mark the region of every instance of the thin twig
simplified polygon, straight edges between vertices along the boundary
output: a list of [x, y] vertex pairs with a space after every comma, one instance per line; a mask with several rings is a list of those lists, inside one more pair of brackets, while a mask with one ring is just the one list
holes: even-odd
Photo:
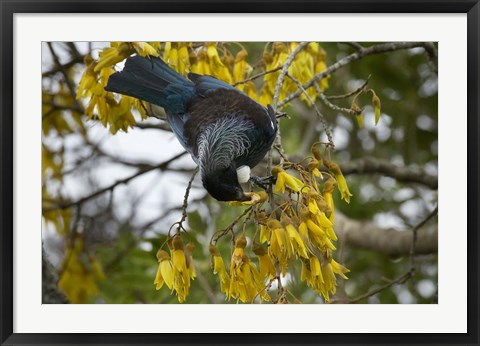
[[415, 264], [416, 244], [418, 235], [418, 230], [423, 226], [433, 217], [438, 213], [438, 205], [432, 212], [427, 215], [427, 217], [417, 224], [412, 230], [412, 240], [410, 252], [409, 256], [410, 258], [410, 271], [412, 271], [412, 274], [416, 271]]
[[59, 59], [54, 49], [53, 50], [52, 42], [48, 42], [47, 44], [51, 53], [55, 63], [58, 67], [60, 71], [63, 75], [66, 83], [68, 87], [73, 100], [78, 110], [82, 110], [82, 114], [83, 112], [83, 108], [77, 100], [76, 98], [76, 94], [75, 87], [73, 83], [70, 79], [67, 72], [66, 68], [61, 64]]
[[140, 123], [134, 124], [135, 128], [144, 129], [154, 129], [161, 130], [165, 131], [172, 132], [170, 125], [166, 122], [163, 122], [154, 124]]
[[233, 86], [236, 86], [240, 84], [244, 84], [250, 81], [254, 80], [267, 74], [269, 74], [277, 71], [283, 68], [283, 64], [272, 69], [264, 71], [255, 75], [240, 81], [234, 83]]
[[409, 271], [405, 273], [399, 277], [376, 289], [372, 290], [353, 299], [347, 301], [348, 304], [356, 303], [362, 300], [370, 297], [396, 284], [400, 284], [404, 283], [411, 277], [413, 273], [409, 270]]
[[305, 89], [304, 89], [302, 85], [298, 80], [287, 73], [286, 75], [291, 79], [304, 94], [307, 99], [311, 105], [314, 109], [321, 122], [327, 136], [329, 144], [330, 145], [333, 150], [334, 148], [334, 144], [332, 134], [328, 126], [328, 124], [325, 118], [318, 108], [317, 106]]
[[363, 91], [366, 87], [371, 77], [371, 75], [369, 75], [365, 82], [358, 88], [348, 93], [341, 95], [331, 95], [329, 96], [325, 95], [325, 97], [329, 100], [333, 100], [344, 99], [357, 94]]
[[177, 231], [180, 232], [180, 229], [183, 229], [183, 222], [186, 220], [187, 216], [188, 199], [189, 195], [192, 185], [194, 179], [199, 170], [198, 166], [197, 166], [188, 183], [184, 197], [182, 208], [182, 217], [180, 221], [178, 222], [178, 226]]
[[326, 106], [335, 111], [341, 112], [349, 115], [356, 116], [362, 113], [359, 111], [353, 109], [343, 108], [333, 104], [327, 98], [323, 93], [318, 85], [318, 83], [315, 83], [314, 85], [317, 92], [319, 98]]
[[232, 230], [235, 225], [245, 216], [251, 212], [252, 212], [253, 208], [254, 207], [250, 206], [241, 213], [238, 217], [233, 220], [231, 224], [222, 230], [215, 232], [211, 239], [210, 244], [214, 244], [222, 237]]
[[362, 50], [366, 48], [357, 42], [340, 42], [342, 43], [350, 46], [357, 50], [361, 51]]

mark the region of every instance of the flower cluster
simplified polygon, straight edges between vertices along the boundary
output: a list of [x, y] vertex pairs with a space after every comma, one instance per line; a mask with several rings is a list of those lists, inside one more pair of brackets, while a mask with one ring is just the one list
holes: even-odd
[[[313, 78], [317, 74], [324, 71], [327, 67], [326, 62], [326, 53], [317, 42], [311, 42], [306, 47], [297, 54], [288, 70], [289, 75], [304, 84]], [[298, 43], [292, 42], [288, 45], [282, 42], [274, 42], [270, 51], [266, 49], [263, 56], [267, 71], [272, 70], [277, 70], [264, 76], [264, 83], [259, 100], [261, 104], [272, 104], [275, 87], [280, 72], [278, 69], [283, 66], [289, 55], [297, 48]], [[279, 100], [284, 99], [288, 93], [296, 92], [297, 88], [296, 84], [291, 79], [285, 79], [280, 91]], [[315, 101], [317, 94], [313, 86], [306, 90], [309, 96]], [[320, 81], [320, 88], [322, 91], [328, 88], [328, 76]], [[307, 100], [306, 96], [302, 94], [300, 99]]]
[[270, 297], [265, 290], [266, 286], [263, 279], [265, 275], [265, 264], [260, 263], [260, 271], [245, 253], [245, 249], [247, 245], [246, 237], [243, 233], [235, 242], [228, 273], [223, 260], [218, 250], [214, 245], [210, 245], [209, 250], [212, 256], [214, 274], [219, 276], [221, 287], [221, 291], [225, 293], [227, 300], [233, 298], [245, 302], [253, 302], [257, 296], [266, 301], [270, 301]]
[[[248, 256], [245, 250], [247, 243], [244, 232], [236, 241], [231, 260], [229, 273], [227, 273], [223, 260], [217, 249], [211, 246], [215, 273], [219, 276], [222, 290], [228, 298], [236, 298], [243, 302], [251, 302], [257, 296], [264, 300], [269, 300], [267, 289], [271, 280], [281, 276], [285, 277], [289, 269], [295, 262], [301, 265], [301, 280], [304, 281], [323, 297], [325, 301], [329, 301], [330, 295], [336, 293], [337, 275], [347, 280], [346, 273], [350, 271], [335, 260], [333, 256], [337, 239], [334, 229], [334, 210], [333, 193], [338, 188], [343, 199], [348, 202], [352, 195], [349, 191], [344, 177], [338, 165], [320, 155], [319, 149], [314, 145], [308, 163], [303, 165], [288, 162], [273, 168], [272, 173], [276, 178], [274, 199], [270, 201], [270, 205], [279, 205], [268, 212], [261, 203], [250, 203], [260, 229], [252, 236], [251, 249], [258, 259], [258, 268]], [[321, 162], [327, 170], [321, 172]], [[286, 171], [297, 171], [296, 176]]]
[[156, 276], [154, 282], [158, 291], [164, 284], [172, 291], [176, 292], [179, 302], [184, 302], [189, 292], [191, 282], [196, 276], [195, 268], [192, 256], [194, 249], [193, 243], [189, 243], [185, 246], [180, 235], [175, 235], [174, 237], [169, 239], [168, 244], [170, 254], [162, 249], [159, 249], [156, 256], [159, 264]]
[[[161, 56], [167, 64], [182, 75], [186, 75], [190, 72], [213, 76], [235, 86], [252, 98], [265, 105], [272, 104], [275, 86], [281, 68], [290, 54], [294, 51], [298, 44], [294, 42], [290, 43], [275, 42], [265, 46], [263, 58], [256, 66], [262, 67], [265, 73], [262, 81], [252, 75], [254, 69], [248, 62], [248, 52], [240, 43], [235, 44], [241, 48], [236, 52], [230, 45], [223, 43], [208, 42], [202, 43], [180, 42], [111, 42], [109, 46], [100, 51], [98, 60], [94, 60], [91, 56], [85, 56], [85, 64], [86, 68], [81, 78], [77, 92], [77, 99], [87, 99], [86, 113], [89, 118], [97, 118], [104, 126], [108, 126], [113, 135], [120, 130], [126, 131], [136, 123], [132, 110], [139, 111], [143, 120], [146, 116], [145, 107], [141, 101], [125, 96], [115, 95], [104, 90], [110, 75], [115, 72], [114, 67], [134, 53], [144, 57], [153, 56], [157, 57]], [[303, 84], [327, 68], [326, 61], [326, 53], [317, 42], [311, 42], [297, 54], [288, 70], [288, 74]], [[286, 77], [280, 92], [280, 100], [285, 98], [287, 94], [296, 91], [296, 84]], [[328, 87], [328, 75], [319, 82], [321, 91]], [[312, 86], [307, 91], [312, 100], [316, 100], [316, 89]], [[301, 100], [306, 100], [306, 95], [300, 95]], [[254, 79], [259, 81], [256, 86]]]
[[129, 56], [134, 53], [144, 56], [151, 55], [158, 56], [157, 50], [159, 46], [154, 43], [150, 44], [146, 42], [112, 42], [110, 46], [99, 53], [99, 60], [95, 61], [91, 56], [87, 55], [84, 60], [86, 68], [81, 78], [77, 91], [76, 98], [78, 99], [85, 98], [89, 100], [85, 111], [90, 120], [96, 116], [104, 126], [109, 126], [110, 132], [113, 134], [120, 130], [127, 132], [129, 127], [133, 127], [136, 122], [131, 109], [136, 109], [140, 114], [142, 118], [146, 117], [145, 108], [139, 100], [126, 96], [115, 98], [114, 94], [105, 90], [109, 76], [115, 72], [113, 67], [118, 63], [124, 60]]

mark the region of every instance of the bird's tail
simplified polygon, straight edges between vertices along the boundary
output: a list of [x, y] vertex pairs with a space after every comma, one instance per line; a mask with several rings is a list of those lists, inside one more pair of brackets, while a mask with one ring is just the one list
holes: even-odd
[[137, 55], [127, 59], [123, 71], [111, 75], [107, 84], [105, 90], [114, 92], [134, 97], [162, 107], [168, 112], [179, 114], [183, 114], [188, 103], [195, 95], [194, 84], [170, 68], [164, 61], [159, 58], [153, 57], [145, 58]]

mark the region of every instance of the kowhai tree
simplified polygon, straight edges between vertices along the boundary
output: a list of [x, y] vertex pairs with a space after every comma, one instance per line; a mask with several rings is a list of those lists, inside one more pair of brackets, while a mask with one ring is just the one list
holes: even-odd
[[[401, 302], [436, 303], [437, 277], [437, 224], [436, 220], [437, 158], [437, 109], [436, 44], [424, 42], [358, 43], [278, 42], [258, 43], [236, 42], [131, 42], [53, 43], [45, 42], [42, 96], [42, 186], [45, 262], [52, 262], [56, 276], [44, 277], [44, 282], [53, 280], [58, 289], [58, 302], [85, 303], [158, 303], [175, 302], [204, 303], [241, 302], [306, 303]], [[197, 169], [179, 144], [170, 142], [172, 135], [162, 108], [139, 99], [106, 91], [109, 79], [133, 54], [149, 59], [161, 58], [171, 68], [186, 77], [190, 72], [214, 77], [234, 87], [262, 105], [270, 105], [280, 127], [271, 149], [254, 171], [255, 175], [274, 177], [261, 188], [253, 184], [244, 184], [249, 201], [218, 202], [206, 193], [196, 177]], [[136, 146], [131, 156], [116, 150], [113, 143]], [[153, 200], [150, 191], [165, 195]], [[149, 200], [155, 201], [155, 207], [146, 208]]]

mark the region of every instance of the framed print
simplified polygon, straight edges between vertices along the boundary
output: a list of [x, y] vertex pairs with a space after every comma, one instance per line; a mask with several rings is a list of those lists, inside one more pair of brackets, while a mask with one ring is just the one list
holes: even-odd
[[1, 98], [2, 102], [1, 209], [2, 345], [43, 344], [438, 344], [478, 344], [478, 76], [478, 1], [408, 2], [367, 1], [123, 2], [2, 1]]

